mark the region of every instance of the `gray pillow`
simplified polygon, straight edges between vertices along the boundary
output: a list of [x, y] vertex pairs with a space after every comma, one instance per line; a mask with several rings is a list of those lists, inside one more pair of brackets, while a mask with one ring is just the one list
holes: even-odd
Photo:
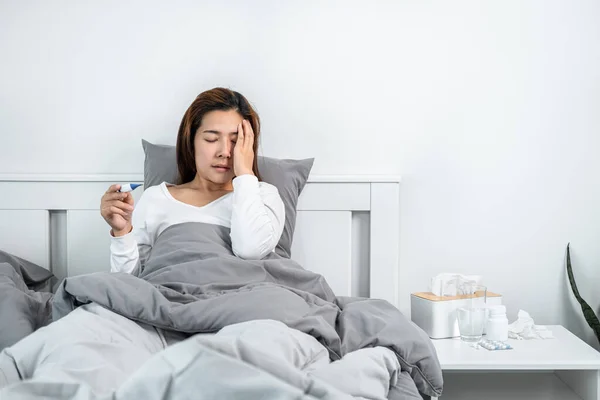
[[[286, 159], [277, 159], [268, 157], [258, 156], [257, 161], [262, 180], [277, 187], [285, 208], [286, 217], [284, 229], [275, 251], [279, 255], [286, 258], [291, 258], [291, 249], [295, 227], [298, 199], [306, 183], [314, 162], [314, 158], [298, 160]], [[175, 146], [154, 144], [142, 139], [142, 145], [145, 153], [144, 172], [144, 189], [166, 182], [175, 183], [178, 175]]]

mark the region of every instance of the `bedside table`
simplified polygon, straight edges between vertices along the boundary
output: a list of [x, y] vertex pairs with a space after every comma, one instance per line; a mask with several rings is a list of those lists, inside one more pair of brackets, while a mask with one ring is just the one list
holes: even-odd
[[509, 339], [512, 350], [492, 351], [474, 348], [457, 338], [432, 340], [437, 352], [444, 375], [444, 390], [440, 400], [470, 400], [479, 399], [492, 400], [519, 399], [560, 400], [600, 400], [600, 353], [562, 326], [548, 326], [555, 339], [517, 340]]

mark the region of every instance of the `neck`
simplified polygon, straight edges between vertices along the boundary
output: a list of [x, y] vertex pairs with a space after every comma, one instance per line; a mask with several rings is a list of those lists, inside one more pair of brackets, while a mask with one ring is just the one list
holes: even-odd
[[229, 191], [233, 190], [233, 186], [231, 180], [225, 183], [217, 183], [210, 181], [205, 178], [200, 176], [201, 175], [196, 174], [195, 179], [189, 183], [191, 188], [205, 192], [214, 192]]

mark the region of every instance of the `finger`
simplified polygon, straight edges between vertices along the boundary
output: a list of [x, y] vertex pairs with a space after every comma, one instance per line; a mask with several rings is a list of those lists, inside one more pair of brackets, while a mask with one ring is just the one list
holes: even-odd
[[113, 193], [110, 193], [106, 194], [105, 199], [110, 201], [115, 200], [123, 200], [127, 198], [129, 194], [130, 193], [111, 192]]
[[251, 124], [246, 120], [243, 121], [244, 126], [245, 138], [245, 143], [246, 147], [251, 148], [253, 147], [254, 141], [254, 133]]
[[127, 212], [118, 208], [118, 207], [109, 204], [101, 208], [101, 214], [104, 215], [108, 218], [109, 218], [116, 214], [122, 215], [123, 217], [127, 217]]
[[134, 209], [134, 207], [133, 206], [118, 200], [111, 200], [113, 201], [106, 202], [101, 208], [108, 209], [111, 207], [116, 207], [128, 213], [132, 213]]
[[121, 185], [119, 184], [114, 184], [110, 186], [106, 192], [107, 193], [117, 192], [117, 191], [121, 189]]
[[129, 213], [133, 212], [134, 208], [132, 205], [122, 201], [116, 200], [110, 203], [109, 204], [109, 205], [118, 207], [119, 208]]
[[127, 193], [125, 193], [125, 196], [123, 200], [122, 201], [129, 205], [131, 205], [133, 209], [134, 201], [134, 199], [132, 193], [130, 192]]
[[243, 120], [243, 126], [245, 134], [247, 137], [254, 136], [254, 134], [252, 126], [248, 120]]
[[124, 217], [128, 216], [126, 212], [115, 206], [111, 206], [109, 209], [109, 212], [112, 214], [116, 214], [120, 215]]
[[242, 123], [239, 123], [238, 126], [238, 135], [236, 144], [236, 148], [238, 146], [243, 146], [244, 142], [244, 132]]

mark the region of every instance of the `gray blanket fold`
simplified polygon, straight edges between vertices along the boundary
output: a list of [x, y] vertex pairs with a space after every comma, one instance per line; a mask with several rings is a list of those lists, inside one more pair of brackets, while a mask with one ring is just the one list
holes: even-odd
[[52, 294], [48, 292], [37, 292], [28, 288], [23, 277], [11, 264], [2, 262], [0, 265], [0, 351], [5, 348], [10, 346], [29, 334], [51, 322], [51, 304]]
[[52, 288], [57, 282], [56, 277], [48, 270], [32, 262], [19, 257], [13, 254], [0, 250], [0, 265], [5, 263], [11, 266], [20, 277], [27, 288], [39, 292], [50, 292]]
[[436, 397], [442, 393], [442, 373], [433, 345], [425, 333], [390, 304], [382, 300], [344, 297], [336, 297], [324, 278], [320, 275], [303, 268], [295, 262], [273, 253], [263, 260], [242, 260], [232, 253], [228, 229], [220, 226], [200, 223], [184, 223], [169, 227], [158, 238], [148, 258], [135, 275], [116, 273], [99, 273], [66, 278], [59, 287], [53, 302], [53, 319], [59, 319], [81, 304], [94, 302], [131, 319], [163, 328], [192, 334], [215, 332], [228, 325], [256, 319], [273, 319], [313, 336], [327, 348], [332, 359], [337, 360], [347, 353], [364, 347], [383, 346], [390, 348], [397, 354], [403, 371], [409, 374], [421, 393]]

